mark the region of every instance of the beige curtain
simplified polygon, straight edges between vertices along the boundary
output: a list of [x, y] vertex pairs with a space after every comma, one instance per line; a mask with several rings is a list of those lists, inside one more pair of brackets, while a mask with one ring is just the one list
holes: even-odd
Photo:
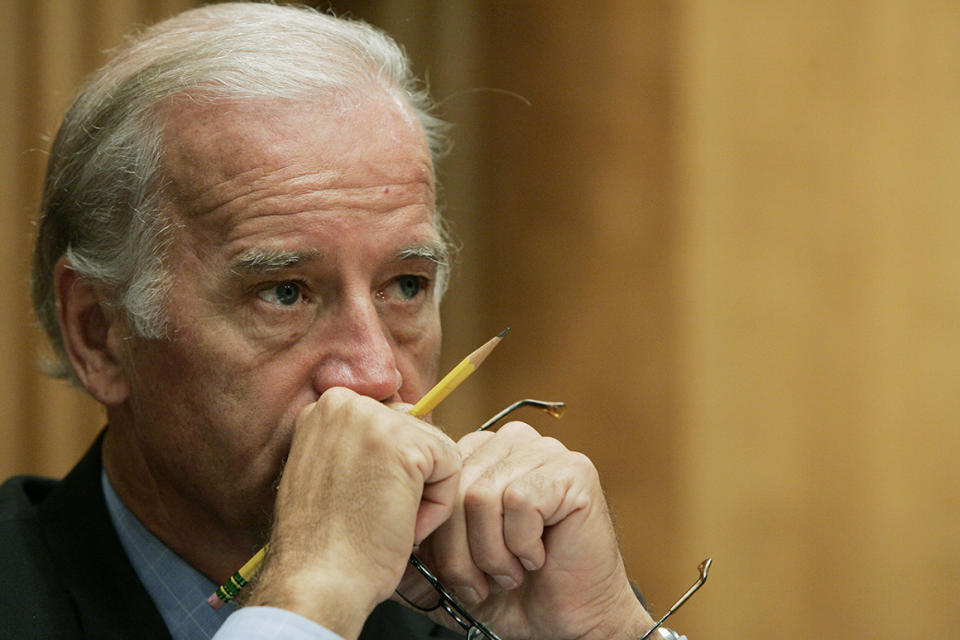
[[119, 45], [122, 34], [135, 25], [144, 24], [191, 4], [185, 1], [53, 0], [11, 0], [0, 3], [0, 149], [0, 215], [4, 216], [0, 241], [0, 285], [5, 303], [0, 314], [0, 408], [3, 418], [0, 428], [0, 475], [29, 472], [59, 475], [67, 471], [104, 422], [101, 412], [87, 397], [36, 373], [43, 343], [30, 311], [28, 280], [33, 219], [38, 203], [46, 150], [61, 116], [82, 78], [104, 60], [103, 50]]
[[[438, 420], [458, 434], [522, 396], [565, 400], [571, 408], [560, 422], [529, 413], [523, 416], [595, 459], [606, 485], [632, 575], [660, 614], [694, 581], [697, 562], [711, 554], [716, 562], [709, 583], [672, 621], [692, 638], [953, 637], [960, 625], [954, 592], [960, 579], [960, 392], [960, 180], [960, 11], [937, 0], [765, 3], [618, 1], [508, 3], [368, 0], [333, 4], [396, 33], [426, 75], [455, 127], [456, 152], [444, 166], [445, 208], [464, 249], [444, 311], [447, 366], [506, 325], [514, 331], [479, 373], [443, 405]], [[27, 287], [31, 219], [38, 197], [46, 140], [77, 82], [130, 27], [178, 10], [189, 1], [0, 1], [0, 196], [3, 305], [0, 319], [1, 472], [64, 473], [100, 427], [103, 416], [80, 394], [34, 373], [39, 336], [28, 314]]]

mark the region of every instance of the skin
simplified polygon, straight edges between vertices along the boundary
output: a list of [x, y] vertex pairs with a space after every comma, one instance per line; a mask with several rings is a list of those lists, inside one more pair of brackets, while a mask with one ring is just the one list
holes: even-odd
[[166, 126], [166, 207], [177, 225], [170, 251], [169, 338], [151, 341], [132, 335], [122, 315], [103, 303], [98, 286], [77, 277], [64, 258], [57, 267], [56, 284], [68, 356], [85, 387], [106, 406], [110, 423], [104, 447], [104, 467], [121, 498], [156, 535], [194, 566], [219, 583], [269, 539], [272, 547], [250, 603], [283, 607], [306, 616], [348, 638], [356, 638], [369, 612], [397, 589], [423, 595], [423, 582], [407, 568], [407, 558], [414, 543], [442, 580], [505, 638], [636, 638], [652, 623], [629, 587], [595, 468], [586, 458], [519, 422], [454, 443], [433, 426], [402, 413], [434, 382], [441, 335], [436, 285], [441, 247], [434, 225], [434, 189], [430, 159], [421, 129], [405, 104], [383, 89], [375, 89], [325, 105], [265, 101], [209, 104], [173, 99], [160, 111]]

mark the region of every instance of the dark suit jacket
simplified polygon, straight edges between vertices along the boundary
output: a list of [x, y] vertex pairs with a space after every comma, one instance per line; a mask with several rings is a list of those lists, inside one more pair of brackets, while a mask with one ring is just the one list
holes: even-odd
[[[164, 623], [128, 560], [111, 523], [101, 489], [101, 437], [63, 481], [21, 476], [9, 480], [0, 487], [0, 637], [31, 640], [114, 639], [171, 640]], [[446, 638], [462, 638], [393, 602], [381, 604], [368, 620], [360, 640]]]

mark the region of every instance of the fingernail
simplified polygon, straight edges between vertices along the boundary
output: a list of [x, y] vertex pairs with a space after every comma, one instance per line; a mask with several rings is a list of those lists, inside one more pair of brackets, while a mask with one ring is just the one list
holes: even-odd
[[534, 571], [538, 569], [537, 565], [532, 561], [525, 558], [520, 558], [521, 563], [527, 571]]
[[507, 575], [494, 575], [493, 578], [503, 589], [507, 590], [511, 590], [517, 587], [519, 583], [512, 577]]
[[469, 586], [457, 586], [452, 588], [457, 598], [462, 604], [473, 605], [480, 603], [480, 597], [478, 592], [473, 588]]

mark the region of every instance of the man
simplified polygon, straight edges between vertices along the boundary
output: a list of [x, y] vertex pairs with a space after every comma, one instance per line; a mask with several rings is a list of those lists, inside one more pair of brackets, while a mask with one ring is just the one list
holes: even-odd
[[[453, 442], [437, 429], [404, 413], [435, 381], [441, 337], [438, 305], [445, 286], [448, 256], [435, 206], [434, 160], [443, 139], [397, 45], [371, 27], [289, 7], [236, 3], [189, 11], [144, 32], [89, 81], [66, 117], [51, 152], [35, 256], [34, 294], [37, 311], [61, 360], [61, 371], [106, 407], [109, 427], [63, 483], [19, 477], [4, 485], [0, 499], [3, 587], [0, 624], [11, 637], [320, 638], [450, 637], [461, 628], [440, 608], [425, 618], [398, 604], [397, 594], [426, 603], [430, 587], [407, 563], [412, 547], [475, 617], [506, 638], [638, 638], [653, 625], [627, 580], [596, 472], [589, 460], [519, 422]], [[242, 609], [210, 610], [205, 597], [267, 541], [271, 552]]]

